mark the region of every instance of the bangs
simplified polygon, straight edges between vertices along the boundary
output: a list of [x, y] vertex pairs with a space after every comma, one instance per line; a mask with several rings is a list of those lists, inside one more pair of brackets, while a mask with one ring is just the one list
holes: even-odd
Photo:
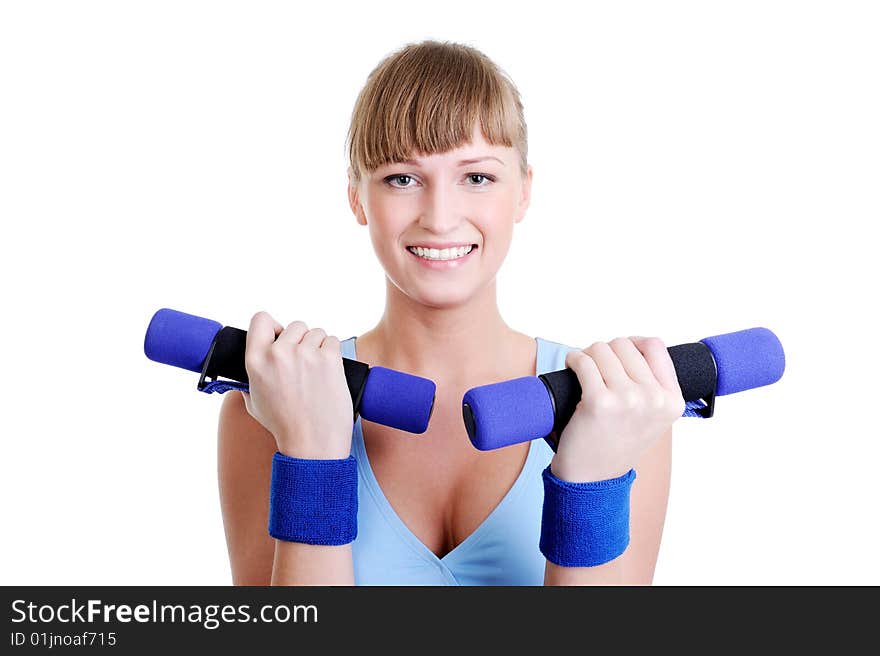
[[510, 80], [482, 53], [465, 45], [428, 41], [413, 45], [409, 45], [387, 57], [370, 75], [356, 102], [348, 135], [348, 155], [355, 179], [384, 165], [408, 159], [415, 155], [428, 155], [447, 152], [471, 142], [475, 126], [479, 125], [484, 137], [490, 144], [518, 148], [522, 173], [527, 170], [526, 131], [519, 94]]

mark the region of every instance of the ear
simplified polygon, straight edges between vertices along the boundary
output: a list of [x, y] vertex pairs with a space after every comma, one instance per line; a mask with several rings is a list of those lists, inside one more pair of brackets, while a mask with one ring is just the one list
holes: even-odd
[[357, 220], [360, 225], [367, 225], [367, 220], [360, 200], [360, 196], [357, 184], [354, 182], [352, 168], [349, 166], [348, 173], [348, 196], [350, 207]]
[[533, 174], [533, 169], [530, 164], [527, 169], [527, 175], [523, 178], [521, 195], [517, 206], [515, 223], [518, 223], [522, 221], [530, 204], [531, 189]]

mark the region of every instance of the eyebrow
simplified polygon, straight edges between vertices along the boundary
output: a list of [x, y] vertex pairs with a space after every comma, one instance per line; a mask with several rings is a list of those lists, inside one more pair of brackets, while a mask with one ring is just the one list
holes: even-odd
[[[462, 166], [473, 164], [491, 159], [499, 162], [503, 167], [504, 162], [498, 158], [493, 156], [485, 156], [481, 157], [473, 158], [459, 161], [457, 165]], [[418, 161], [410, 159], [405, 159], [395, 163], [405, 164], [413, 166], [419, 166], [420, 164]]]

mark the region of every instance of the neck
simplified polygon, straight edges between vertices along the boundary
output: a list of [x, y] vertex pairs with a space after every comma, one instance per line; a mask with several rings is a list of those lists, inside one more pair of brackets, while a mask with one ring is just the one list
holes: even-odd
[[494, 379], [501, 365], [516, 361], [517, 345], [522, 346], [522, 339], [527, 337], [511, 329], [503, 320], [497, 307], [496, 284], [494, 279], [465, 303], [452, 306], [427, 306], [406, 295], [386, 276], [386, 305], [384, 314], [375, 328], [360, 339], [369, 342], [370, 350], [385, 366], [434, 379], [466, 381]]

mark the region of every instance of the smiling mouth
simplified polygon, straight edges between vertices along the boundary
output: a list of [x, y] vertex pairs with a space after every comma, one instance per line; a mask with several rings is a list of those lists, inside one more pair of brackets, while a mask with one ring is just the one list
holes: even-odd
[[431, 249], [409, 246], [405, 248], [415, 256], [427, 261], [439, 262], [452, 261], [462, 259], [467, 256], [478, 248], [478, 244], [471, 244], [471, 246], [448, 249]]

